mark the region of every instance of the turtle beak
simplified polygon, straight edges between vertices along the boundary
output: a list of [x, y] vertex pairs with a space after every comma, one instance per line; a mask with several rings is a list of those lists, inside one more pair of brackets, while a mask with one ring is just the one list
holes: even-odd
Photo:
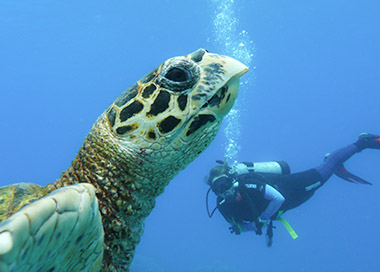
[[[249, 70], [248, 67], [239, 61], [227, 56], [209, 53], [204, 51], [201, 61], [199, 63], [203, 71], [201, 83], [203, 82], [207, 82], [207, 86], [204, 85], [205, 88], [199, 88], [200, 92], [207, 90], [208, 92], [208, 97], [204, 97], [208, 101], [194, 101], [194, 107], [198, 107], [197, 102], [208, 106], [204, 107], [205, 111], [213, 112], [215, 117], [218, 119], [222, 119], [231, 109], [237, 97], [239, 88], [239, 78]], [[197, 53], [199, 50], [193, 53], [193, 54]]]
[[206, 67], [209, 65], [213, 66], [218, 64], [222, 66], [224, 71], [224, 79], [230, 79], [235, 76], [240, 77], [248, 71], [248, 67], [239, 61], [227, 56], [220, 55], [211, 53], [207, 50], [203, 49], [200, 49], [186, 56], [194, 61], [194, 62], [199, 63], [204, 67]]
[[[249, 71], [248, 67], [239, 61], [229, 57], [226, 57], [226, 61], [225, 68], [227, 72], [225, 77], [226, 79], [230, 78], [224, 86], [227, 86], [227, 90], [224, 96], [225, 97], [220, 99], [225, 102], [223, 107], [217, 108], [215, 111], [216, 114], [223, 117], [230, 111], [234, 104], [238, 94], [240, 83], [240, 77]], [[223, 93], [223, 86], [221, 89]]]
[[218, 55], [219, 57], [223, 58], [224, 62], [223, 64], [223, 68], [225, 72], [223, 77], [225, 81], [229, 81], [233, 78], [239, 78], [246, 73], [249, 69], [248, 67], [239, 61], [230, 57], [226, 56]]

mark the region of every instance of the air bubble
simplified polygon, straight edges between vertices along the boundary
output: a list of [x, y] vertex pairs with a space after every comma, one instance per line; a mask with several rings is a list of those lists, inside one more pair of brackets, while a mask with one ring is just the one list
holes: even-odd
[[[246, 65], [252, 70], [255, 70], [251, 66], [255, 51], [253, 42], [249, 36], [248, 31], [244, 30], [239, 30], [239, 20], [236, 14], [236, 4], [234, 0], [212, 0], [215, 10], [213, 22], [213, 41], [211, 41], [219, 53], [232, 57], [240, 61]], [[223, 127], [224, 134], [226, 138], [225, 149], [225, 158], [230, 161], [237, 161], [238, 155], [241, 148], [239, 141], [241, 124], [240, 123], [240, 114], [242, 106], [241, 105], [245, 99], [245, 93], [249, 86], [249, 78], [246, 74], [241, 80], [240, 85], [240, 89], [238, 98], [234, 106], [227, 116], [224, 118]]]

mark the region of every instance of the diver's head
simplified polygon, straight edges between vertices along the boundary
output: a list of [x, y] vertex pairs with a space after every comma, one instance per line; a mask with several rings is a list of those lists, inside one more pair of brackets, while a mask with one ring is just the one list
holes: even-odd
[[210, 186], [212, 191], [217, 195], [223, 198], [228, 202], [234, 201], [237, 195], [235, 188], [238, 186], [238, 182], [231, 176], [229, 172], [229, 167], [225, 161], [224, 164], [213, 167], [210, 171], [208, 176], [206, 178], [206, 183]]
[[227, 202], [231, 202], [235, 200], [236, 196], [235, 186], [237, 186], [236, 181], [232, 178], [228, 176], [223, 175], [223, 176], [216, 177], [213, 181], [211, 188], [214, 193], [219, 196], [226, 200]]

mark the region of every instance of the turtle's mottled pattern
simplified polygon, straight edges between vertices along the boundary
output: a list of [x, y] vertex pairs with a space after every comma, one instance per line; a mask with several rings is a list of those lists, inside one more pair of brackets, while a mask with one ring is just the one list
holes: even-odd
[[[165, 187], [174, 176], [201, 153], [211, 142], [219, 129], [222, 119], [228, 112], [236, 99], [239, 83], [239, 77], [247, 71], [246, 67], [239, 62], [227, 57], [209, 53], [202, 49], [186, 56], [169, 59], [119, 96], [115, 101], [99, 118], [89, 133], [72, 164], [56, 182], [40, 189], [32, 187], [22, 200], [18, 199], [11, 209], [0, 206], [0, 219], [7, 217], [24, 205], [49, 193], [64, 195], [61, 188], [69, 190], [73, 184], [82, 183], [88, 184], [84, 190], [90, 191], [94, 186], [104, 232], [104, 253], [99, 252], [97, 245], [103, 238], [96, 229], [85, 237], [93, 239], [88, 250], [84, 244], [74, 246], [79, 253], [71, 259], [67, 258], [59, 263], [49, 263], [41, 259], [24, 259], [16, 254], [13, 259], [5, 259], [15, 247], [10, 246], [9, 239], [17, 241], [18, 237], [12, 234], [12, 220], [29, 209], [35, 211], [40, 202], [46, 201], [46, 197], [23, 208], [0, 225], [0, 242], [5, 241], [2, 249], [0, 245], [0, 263], [10, 271], [15, 267], [22, 271], [39, 271], [37, 270], [23, 270], [25, 263], [36, 263], [33, 269], [40, 267], [47, 269], [63, 269], [53, 271], [69, 271], [75, 267], [81, 267], [91, 271], [128, 271], [136, 247], [143, 232], [145, 219], [153, 209], [156, 197], [163, 192]], [[74, 227], [68, 237], [72, 246], [74, 237], [84, 235]], [[76, 210], [78, 214], [96, 219], [95, 212], [86, 212], [86, 215]], [[6, 186], [5, 193], [13, 191], [21, 186], [16, 185], [11, 188]], [[57, 236], [55, 228], [45, 231]], [[26, 244], [19, 248], [30, 252]], [[64, 246], [60, 243], [59, 248], [65, 254]], [[49, 211], [53, 214], [57, 213], [53, 206]], [[41, 220], [40, 225], [45, 227], [46, 220]], [[98, 264], [103, 255], [102, 269]], [[51, 250], [52, 246], [46, 245], [45, 250]], [[10, 196], [4, 197], [9, 203]]]
[[102, 263], [103, 249], [103, 231], [94, 187], [89, 184], [78, 184], [57, 190], [42, 199], [24, 207], [7, 221], [9, 226], [6, 230], [2, 230], [0, 234], [0, 271], [31, 271], [98, 271]]

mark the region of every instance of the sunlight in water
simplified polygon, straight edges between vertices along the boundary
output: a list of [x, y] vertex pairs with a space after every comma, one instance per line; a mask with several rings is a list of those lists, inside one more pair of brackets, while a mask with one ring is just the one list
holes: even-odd
[[[236, 7], [237, 5], [234, 0], [212, 0], [212, 2], [215, 7], [215, 11], [213, 19], [213, 42], [220, 53], [234, 58], [239, 60], [249, 67], [251, 70], [255, 67], [251, 67], [254, 51], [253, 41], [251, 41], [247, 31], [244, 30], [240, 30], [239, 21], [236, 14]], [[225, 158], [230, 161], [236, 161], [241, 147], [239, 143], [240, 129], [240, 122], [241, 102], [245, 96], [245, 92], [249, 85], [249, 77], [244, 76], [240, 84], [240, 90], [238, 98], [234, 107], [226, 117], [223, 126], [223, 130], [226, 138], [225, 151]]]

